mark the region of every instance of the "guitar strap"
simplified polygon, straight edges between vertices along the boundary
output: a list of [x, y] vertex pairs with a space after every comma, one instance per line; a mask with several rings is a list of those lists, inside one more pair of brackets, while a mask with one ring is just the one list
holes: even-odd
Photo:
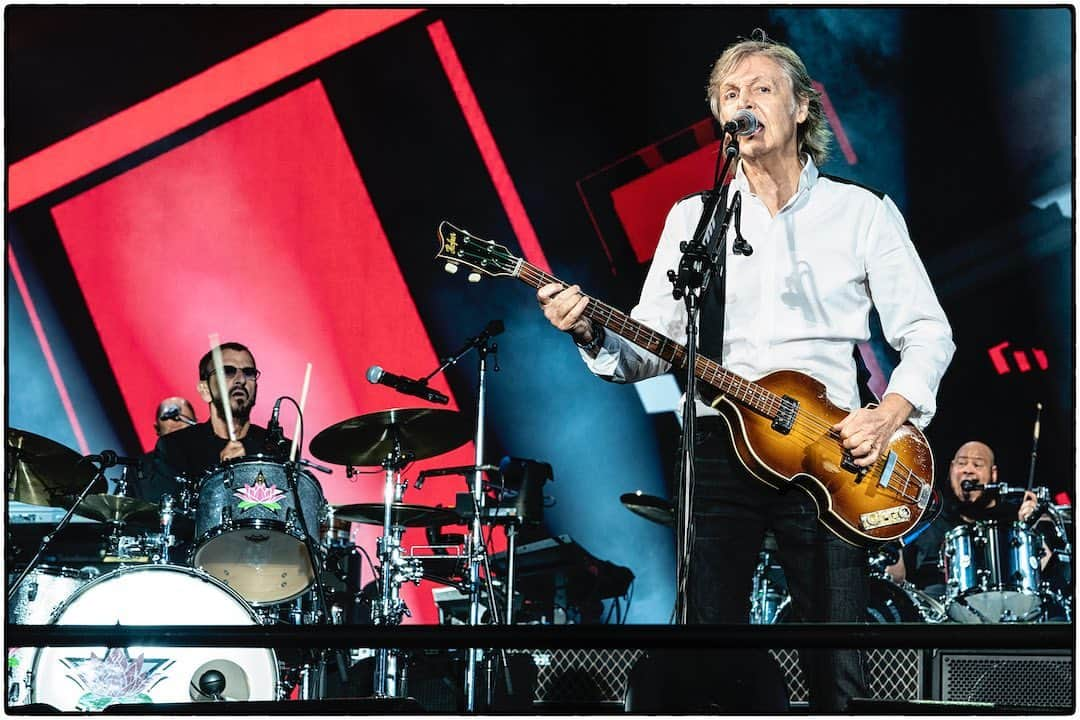
[[[718, 258], [717, 272], [701, 301], [699, 313], [699, 348], [700, 354], [724, 364], [723, 351], [723, 342], [725, 323], [727, 246]], [[862, 406], [880, 401], [869, 388], [870, 373], [856, 344], [852, 351], [856, 374], [860, 402]], [[719, 203], [720, 207], [726, 208], [729, 184], [725, 184], [722, 189]], [[713, 252], [714, 248], [710, 247], [708, 251]], [[791, 368], [797, 370], [802, 368]]]
[[[724, 313], [726, 298], [726, 275], [727, 253], [726, 239], [716, 238], [715, 242], [723, 242], [722, 252], [718, 254], [716, 271], [709, 286], [701, 300], [699, 312], [699, 350], [701, 355], [718, 361], [723, 364]], [[729, 183], [722, 186], [719, 205], [726, 213]], [[715, 247], [709, 246], [709, 253], [715, 252]]]

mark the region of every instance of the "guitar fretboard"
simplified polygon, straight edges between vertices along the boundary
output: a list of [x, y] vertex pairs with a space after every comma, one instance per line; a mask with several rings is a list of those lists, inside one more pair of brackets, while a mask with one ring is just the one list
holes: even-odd
[[[686, 347], [634, 320], [624, 313], [594, 298], [590, 298], [585, 311], [586, 316], [634, 344], [656, 355], [677, 368], [685, 368], [687, 361]], [[724, 368], [714, 360], [698, 355], [695, 365], [695, 376], [757, 412], [770, 418], [775, 417], [781, 408], [781, 398], [767, 389]], [[522, 259], [514, 275], [527, 284], [537, 289], [551, 283], [567, 284]]]

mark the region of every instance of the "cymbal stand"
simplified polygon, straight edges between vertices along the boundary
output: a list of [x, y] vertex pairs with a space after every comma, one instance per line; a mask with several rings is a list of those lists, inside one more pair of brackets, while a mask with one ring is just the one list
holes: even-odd
[[[377, 625], [399, 625], [403, 616], [411, 614], [399, 595], [400, 586], [407, 581], [419, 582], [422, 575], [422, 569], [418, 560], [412, 561], [403, 557], [401, 549], [401, 541], [405, 527], [391, 523], [393, 503], [401, 501], [406, 484], [400, 481], [400, 472], [411, 459], [411, 453], [403, 451], [396, 428], [391, 427], [390, 431], [393, 441], [393, 448], [381, 464], [385, 471], [383, 534], [377, 541], [377, 550], [380, 563], [380, 602], [374, 613], [373, 622]], [[381, 647], [376, 654], [374, 692], [377, 697], [399, 697], [404, 690], [399, 685], [399, 650]]]
[[[76, 510], [92, 489], [104, 475], [104, 468], [99, 468], [88, 483], [81, 492], [76, 500], [61, 519], [55, 528], [44, 536], [38, 550], [14, 582], [8, 589], [7, 600], [9, 605], [20, 585], [39, 563], [53, 540], [69, 523]], [[88, 461], [85, 457], [78, 462]]]

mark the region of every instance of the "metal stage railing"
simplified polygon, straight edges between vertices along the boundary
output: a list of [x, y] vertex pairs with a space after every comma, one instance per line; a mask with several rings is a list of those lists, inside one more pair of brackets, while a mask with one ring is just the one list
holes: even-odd
[[1076, 633], [1073, 624], [1057, 623], [1014, 625], [832, 624], [805, 624], [777, 625], [592, 625], [438, 626], [408, 625], [395, 627], [342, 625], [292, 626], [287, 625], [251, 626], [187, 625], [183, 626], [6, 625], [6, 647], [79, 646], [165, 646], [287, 648], [514, 648], [700, 648], [887, 648], [1072, 649]]

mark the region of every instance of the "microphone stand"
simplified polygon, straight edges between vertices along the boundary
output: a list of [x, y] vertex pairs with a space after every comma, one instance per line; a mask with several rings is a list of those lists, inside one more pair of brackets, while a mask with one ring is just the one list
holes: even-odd
[[677, 560], [675, 620], [679, 625], [687, 622], [686, 592], [693, 539], [692, 508], [694, 484], [694, 443], [696, 428], [696, 394], [697, 379], [695, 373], [698, 351], [698, 309], [713, 275], [723, 276], [726, 256], [725, 249], [726, 233], [732, 214], [731, 209], [722, 207], [723, 181], [739, 152], [737, 137], [732, 133], [730, 143], [723, 149], [724, 161], [722, 167], [714, 176], [714, 186], [706, 196], [697, 228], [691, 241], [679, 243], [683, 253], [678, 272], [669, 269], [668, 278], [673, 287], [672, 295], [675, 300], [684, 300], [687, 312], [686, 371], [687, 375], [683, 415], [683, 431], [680, 448], [680, 501], [677, 505]]
[[[104, 467], [99, 467], [97, 471], [59, 522], [53, 530], [45, 535], [38, 550], [8, 590], [7, 599], [9, 605], [20, 585], [41, 560], [49, 546], [56, 536], [66, 528], [78, 507], [98, 482], [104, 479]], [[87, 461], [86, 456], [77, 462]]]
[[[480, 573], [481, 564], [486, 565], [486, 548], [484, 544], [480, 509], [483, 504], [483, 477], [482, 472], [485, 436], [486, 384], [487, 356], [491, 353], [495, 358], [495, 371], [499, 370], [497, 357], [498, 345], [490, 340], [504, 331], [502, 320], [493, 320], [487, 324], [483, 332], [467, 341], [461, 349], [450, 357], [443, 359], [439, 367], [419, 381], [425, 383], [433, 377], [459, 361], [470, 351], [475, 348], [478, 355], [478, 380], [474, 467], [470, 490], [473, 503], [476, 510], [471, 524], [468, 584], [470, 605], [469, 626], [480, 625], [481, 578]], [[480, 659], [480, 649], [471, 646], [468, 651], [464, 689], [466, 712], [476, 712], [477, 690], [477, 669]], [[497, 613], [496, 605], [491, 605], [492, 614]], [[484, 579], [490, 584], [490, 574]]]

